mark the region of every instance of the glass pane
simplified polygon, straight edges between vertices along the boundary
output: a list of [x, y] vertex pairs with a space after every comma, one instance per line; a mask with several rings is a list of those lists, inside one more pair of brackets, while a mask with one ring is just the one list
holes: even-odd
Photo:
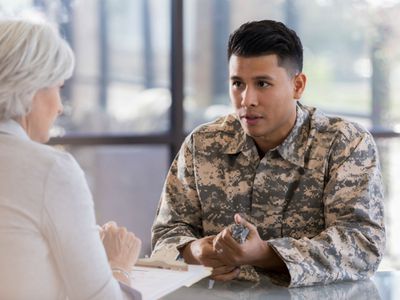
[[155, 215], [163, 184], [169, 165], [169, 149], [165, 146], [91, 146], [87, 147], [70, 147], [66, 148], [77, 160], [84, 171], [94, 199], [97, 221], [99, 225], [108, 221], [113, 220], [135, 233], [142, 241], [142, 250], [141, 255], [150, 254], [150, 246], [151, 228]]
[[31, 9], [31, 15], [40, 13], [50, 20], [59, 23], [60, 30], [69, 41], [76, 55], [76, 68], [73, 78], [66, 82], [63, 92], [65, 114], [58, 119], [53, 135], [61, 135], [68, 132], [91, 133], [121, 133], [144, 134], [166, 132], [169, 128], [169, 109], [171, 100], [169, 86], [170, 24], [170, 0], [87, 0], [83, 1], [63, 0], [47, 0], [21, 1], [2, 1], [0, 8], [3, 14], [26, 14], [27, 7]]
[[75, 76], [71, 82], [69, 99], [70, 113], [62, 124], [69, 131], [128, 133], [143, 134], [165, 132], [169, 127], [168, 112], [170, 105], [169, 79], [170, 1], [166, 0], [156, 1], [133, 0], [103, 1], [92, 0], [78, 2], [73, 7], [72, 16], [70, 24], [73, 32], [72, 41], [77, 57], [77, 66]]
[[[399, 105], [397, 98], [393, 97], [400, 87], [394, 83], [399, 81], [400, 60], [398, 55], [400, 48], [395, 37], [399, 34], [399, 26], [400, 1], [309, 1], [301, 0], [296, 7], [299, 15], [298, 29], [304, 43], [305, 53], [305, 70], [308, 75], [309, 82], [304, 99], [305, 103], [322, 108], [326, 111], [351, 117], [356, 117], [369, 127], [380, 128], [384, 127], [394, 128], [399, 121], [399, 109], [393, 109]], [[333, 15], [330, 11], [336, 11]]]
[[395, 95], [399, 94], [400, 66], [400, 45], [397, 41], [400, 33], [400, 0], [383, 1], [313, 0], [278, 0], [274, 1], [248, 0], [244, 6], [242, 1], [234, 1], [190, 0], [185, 2], [185, 86], [186, 130], [189, 131], [197, 125], [230, 111], [227, 78], [226, 46], [229, 33], [246, 21], [265, 19], [271, 19], [282, 21], [295, 30], [303, 41], [304, 51], [304, 71], [308, 77], [307, 86], [302, 102], [309, 105], [316, 106], [327, 112], [354, 118], [369, 127], [400, 129], [400, 103]]
[[393, 268], [400, 269], [400, 235], [398, 234], [400, 231], [400, 219], [397, 214], [400, 210], [400, 203], [399, 199], [400, 191], [400, 186], [398, 182], [400, 177], [400, 160], [399, 156], [400, 150], [400, 139], [376, 139], [380, 155], [382, 170], [385, 186], [385, 215], [387, 227], [387, 238], [385, 258], [382, 267], [387, 268]]

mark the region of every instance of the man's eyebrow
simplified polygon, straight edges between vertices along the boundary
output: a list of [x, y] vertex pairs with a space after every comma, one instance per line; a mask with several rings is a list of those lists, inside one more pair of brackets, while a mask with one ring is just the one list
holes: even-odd
[[259, 75], [261, 76], [256, 76], [252, 79], [257, 80], [274, 80], [274, 77], [273, 77], [269, 75]]
[[230, 76], [230, 79], [233, 80], [241, 80], [241, 77], [237, 76], [233, 75], [235, 76]]
[[[274, 77], [267, 75], [259, 75], [261, 76], [256, 76], [251, 79], [253, 80], [274, 80]], [[229, 77], [231, 78], [229, 79], [234, 80], [241, 80], [243, 79], [239, 76], [234, 75]]]

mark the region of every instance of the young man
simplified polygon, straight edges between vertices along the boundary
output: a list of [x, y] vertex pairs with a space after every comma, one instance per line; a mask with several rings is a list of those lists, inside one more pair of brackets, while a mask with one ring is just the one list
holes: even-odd
[[[358, 125], [339, 118], [328, 117], [314, 108], [306, 107], [298, 102], [305, 88], [306, 77], [302, 70], [303, 51], [301, 42], [296, 33], [279, 22], [267, 20], [243, 24], [230, 37], [228, 48], [230, 87], [230, 97], [236, 113], [198, 127], [186, 139], [168, 174], [152, 232], [154, 252], [175, 256], [179, 254], [189, 263], [203, 264], [214, 268], [213, 278], [220, 280], [239, 278], [255, 279], [260, 273], [266, 273], [291, 287], [346, 280], [356, 280], [368, 278], [375, 272], [382, 257], [385, 240], [383, 217], [383, 190], [376, 146], [370, 134]], [[251, 231], [243, 243], [238, 243], [232, 236], [231, 223], [242, 224]]]

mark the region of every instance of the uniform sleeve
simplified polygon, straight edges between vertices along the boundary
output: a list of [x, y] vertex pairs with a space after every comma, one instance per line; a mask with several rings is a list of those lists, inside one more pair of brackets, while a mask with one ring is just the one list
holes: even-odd
[[285, 262], [290, 274], [289, 286], [294, 287], [345, 280], [359, 280], [368, 278], [376, 271], [383, 255], [385, 240], [383, 205], [383, 188], [376, 146], [369, 133], [363, 133], [360, 137], [352, 140], [340, 139], [333, 145], [328, 166], [328, 176], [323, 195], [325, 222], [325, 230], [313, 238], [302, 238], [297, 240], [289, 237], [270, 240], [269, 243]]
[[44, 202], [41, 221], [43, 233], [47, 240], [58, 272], [64, 284], [69, 299], [123, 299], [123, 295], [117, 282], [113, 277], [110, 269], [104, 248], [100, 239], [95, 219], [92, 198], [82, 171], [73, 158], [69, 154], [57, 159], [49, 173], [44, 189]]
[[189, 242], [202, 236], [202, 231], [201, 208], [196, 187], [193, 166], [193, 156], [191, 148], [190, 135], [184, 142], [167, 175], [158, 208], [156, 217], [152, 229], [152, 239], [153, 255], [157, 253], [162, 255], [171, 259], [175, 259], [179, 253], [178, 249]]

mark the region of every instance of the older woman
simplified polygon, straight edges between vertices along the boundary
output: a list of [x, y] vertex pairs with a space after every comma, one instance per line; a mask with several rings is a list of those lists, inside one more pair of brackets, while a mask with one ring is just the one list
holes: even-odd
[[95, 220], [92, 198], [82, 171], [71, 155], [41, 144], [48, 141], [50, 128], [63, 109], [60, 97], [60, 88], [72, 74], [74, 63], [74, 56], [69, 46], [50, 25], [18, 20], [0, 20], [0, 299], [120, 299], [124, 296], [116, 279], [129, 284], [128, 272], [137, 259], [141, 241], [123, 228], [118, 228], [115, 223], [108, 223], [101, 231], [102, 241]]

